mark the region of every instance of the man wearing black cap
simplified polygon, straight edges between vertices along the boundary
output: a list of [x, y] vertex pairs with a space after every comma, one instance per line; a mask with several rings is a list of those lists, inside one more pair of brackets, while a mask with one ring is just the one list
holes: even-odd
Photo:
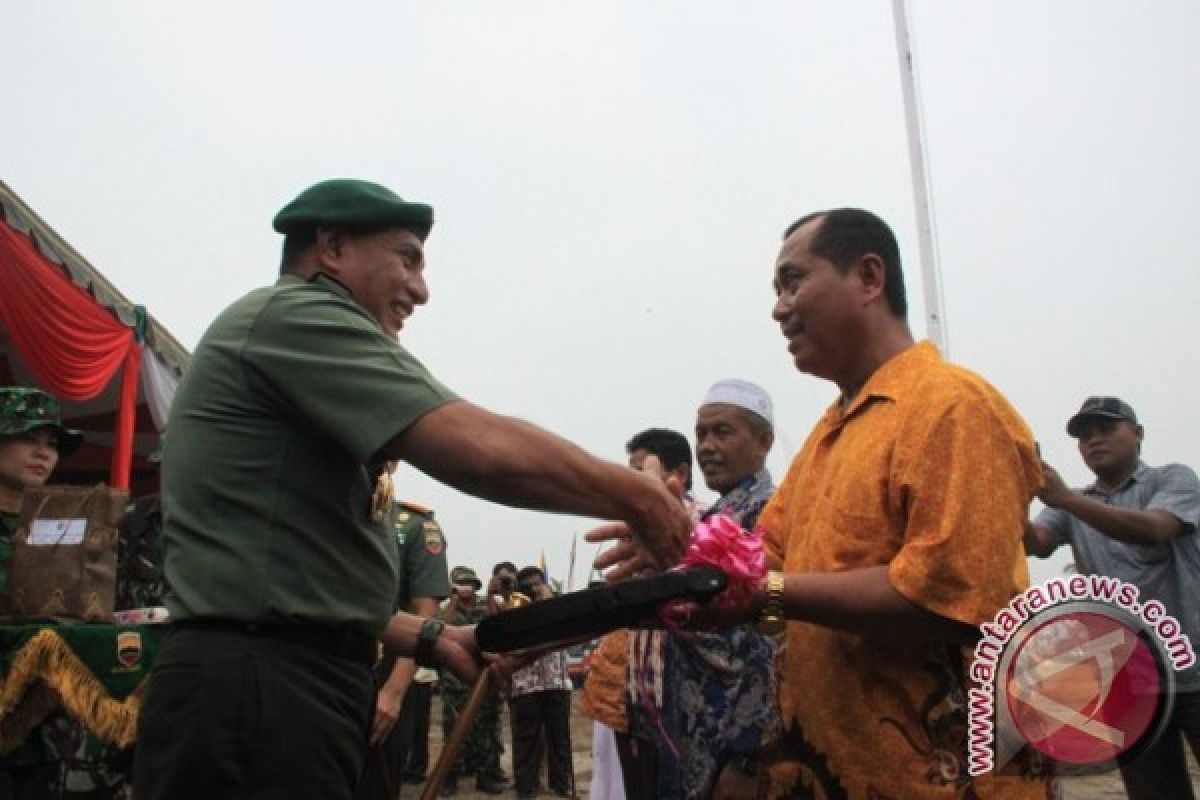
[[[1066, 542], [1071, 546], [1078, 572], [1118, 578], [1139, 588], [1141, 601], [1157, 600], [1177, 619], [1194, 646], [1200, 641], [1200, 603], [1196, 601], [1195, 584], [1200, 565], [1200, 544], [1195, 533], [1200, 520], [1200, 484], [1193, 469], [1177, 463], [1151, 468], [1140, 459], [1144, 432], [1131, 406], [1117, 397], [1089, 397], [1067, 424], [1067, 433], [1077, 440], [1081, 456], [1097, 481], [1079, 491], [1069, 489], [1055, 469], [1043, 464], [1046, 484], [1038, 496], [1047, 507], [1026, 530], [1025, 543], [1029, 554], [1045, 558]], [[1176, 673], [1176, 698], [1169, 727], [1152, 747], [1121, 769], [1130, 798], [1182, 798], [1193, 797], [1180, 733], [1186, 736], [1195, 756], [1200, 757], [1200, 665]]]
[[285, 235], [280, 280], [251, 292], [223, 311], [200, 340], [173, 404], [163, 459], [167, 600], [175, 631], [158, 655], [140, 717], [135, 792], [140, 799], [232, 796], [349, 798], [359, 775], [375, 696], [371, 672], [379, 640], [426, 666], [438, 661], [471, 680], [478, 669], [473, 631], [393, 612], [398, 556], [385, 524], [392, 504], [383, 476], [386, 460], [401, 459], [443, 482], [478, 496], [520, 507], [626, 520], [651, 561], [666, 562], [680, 554], [688, 519], [661, 484], [626, 468], [596, 459], [568, 442], [524, 421], [496, 415], [455, 396], [395, 339], [414, 309], [428, 301], [423, 244], [434, 220], [430, 206], [406, 201], [380, 185], [354, 180], [331, 180], [304, 191], [275, 216], [274, 228]]

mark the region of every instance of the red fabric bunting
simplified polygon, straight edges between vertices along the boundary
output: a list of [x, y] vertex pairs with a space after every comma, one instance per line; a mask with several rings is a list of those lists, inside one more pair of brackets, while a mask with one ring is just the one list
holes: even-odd
[[43, 387], [59, 397], [79, 401], [90, 399], [102, 391], [132, 351], [139, 349], [135, 343], [133, 330], [121, 324], [85, 291], [71, 282], [61, 269], [43, 257], [28, 237], [0, 222], [0, 317], [15, 348]]

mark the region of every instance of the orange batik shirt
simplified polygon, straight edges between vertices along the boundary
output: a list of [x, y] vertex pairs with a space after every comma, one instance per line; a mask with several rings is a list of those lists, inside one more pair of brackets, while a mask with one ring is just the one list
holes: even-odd
[[[978, 375], [944, 362], [934, 346], [922, 341], [886, 362], [874, 373], [845, 410], [836, 402], [816, 425], [760, 519], [770, 552], [782, 560], [785, 573], [828, 573], [885, 565], [894, 588], [914, 603], [937, 614], [975, 626], [989, 620], [1028, 583], [1022, 539], [1029, 503], [1041, 480], [1040, 461], [1029, 428], [1006, 400]], [[815, 798], [1030, 798], [1047, 796], [1047, 782], [1019, 775], [970, 778], [966, 769], [965, 679], [969, 649], [914, 640], [911, 645], [897, 645], [807, 623], [793, 621], [787, 625], [786, 662], [779, 684], [786, 733], [781, 744], [786, 759], [772, 771], [773, 796]]]

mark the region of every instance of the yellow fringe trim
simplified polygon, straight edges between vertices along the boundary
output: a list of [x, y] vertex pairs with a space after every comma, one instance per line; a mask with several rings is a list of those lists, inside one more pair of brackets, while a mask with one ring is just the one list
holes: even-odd
[[135, 739], [138, 714], [145, 684], [145, 680], [123, 701], [115, 700], [62, 639], [51, 629], [43, 629], [33, 636], [15, 657], [0, 690], [0, 754], [9, 752], [21, 743], [26, 737], [59, 703], [97, 737], [123, 747], [129, 746]]

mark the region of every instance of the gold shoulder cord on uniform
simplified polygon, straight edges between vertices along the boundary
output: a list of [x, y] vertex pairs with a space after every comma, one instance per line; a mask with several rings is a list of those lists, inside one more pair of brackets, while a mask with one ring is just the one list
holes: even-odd
[[394, 503], [394, 484], [390, 473], [386, 470], [381, 470], [378, 476], [372, 499], [371, 513], [374, 521], [381, 521], [387, 513], [390, 513]]

